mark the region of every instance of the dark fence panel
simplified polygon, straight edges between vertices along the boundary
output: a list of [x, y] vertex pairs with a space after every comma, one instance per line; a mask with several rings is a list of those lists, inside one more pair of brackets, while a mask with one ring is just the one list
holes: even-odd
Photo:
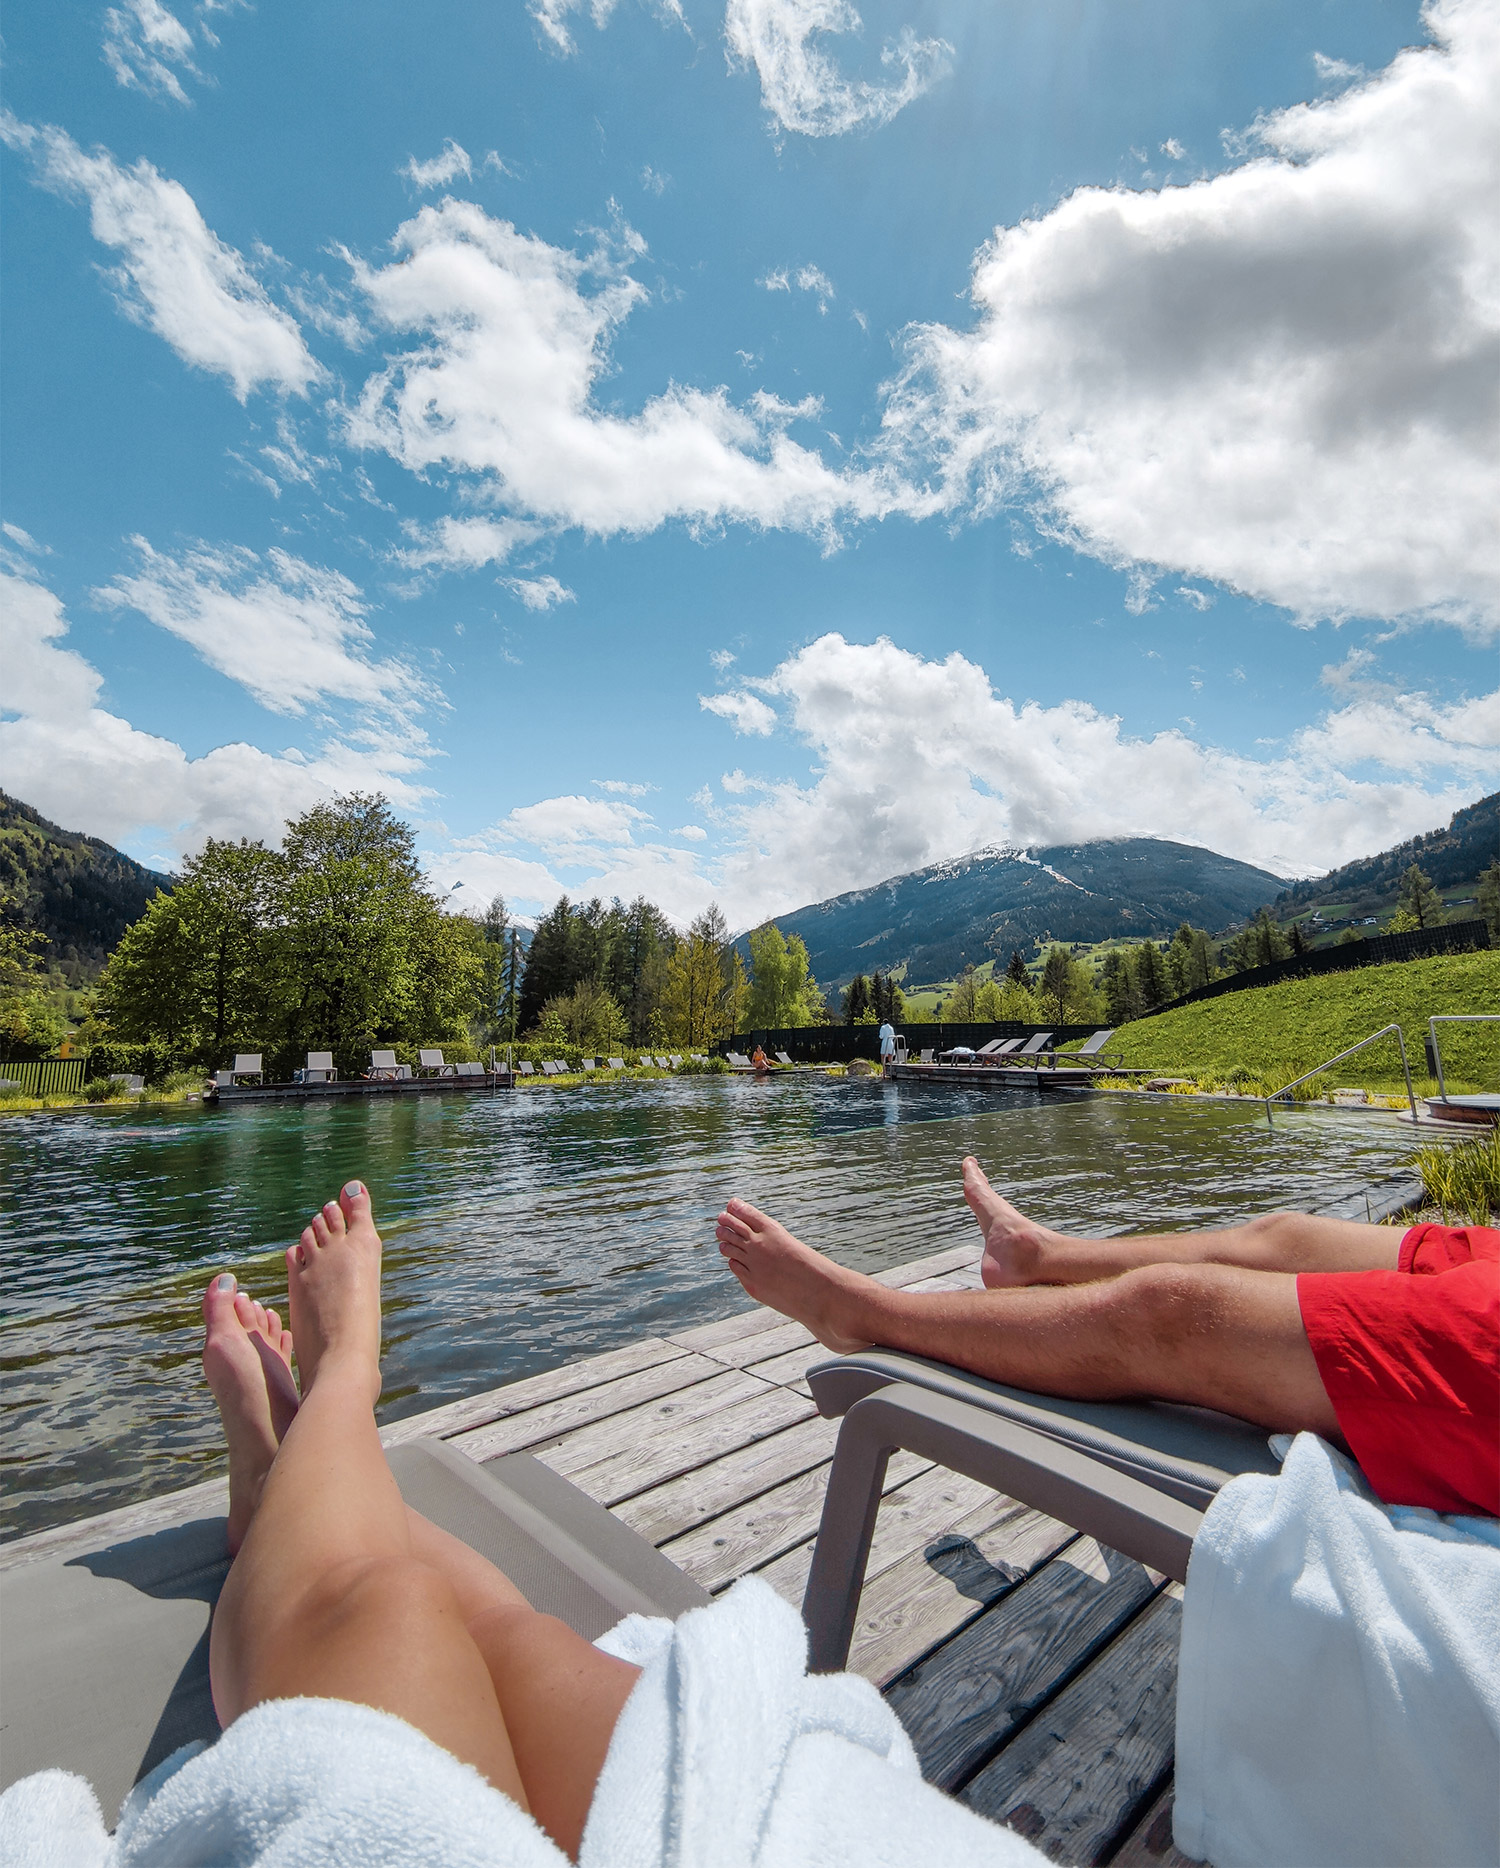
[[40, 1096], [75, 1092], [81, 1087], [84, 1075], [84, 1058], [75, 1058], [14, 1061], [0, 1065], [0, 1080], [18, 1084], [27, 1095]]
[[[878, 1025], [844, 1025], [840, 1024], [756, 1031], [737, 1036], [716, 1048], [721, 1052], [729, 1048], [748, 1055], [758, 1043], [771, 1058], [782, 1049], [797, 1062], [845, 1063], [857, 1058], [879, 1061]], [[1090, 1037], [1099, 1025], [1032, 1025], [1016, 1022], [905, 1024], [897, 1028], [913, 1058], [923, 1047], [941, 1051], [965, 1045], [975, 1049], [995, 1039], [1028, 1038], [1036, 1033], [1050, 1031], [1058, 1044]]]
[[1487, 923], [1480, 919], [1430, 928], [1370, 937], [1236, 973], [1180, 996], [1139, 1015], [1145, 1018], [1231, 992], [1291, 979], [1439, 955], [1488, 949], [1491, 944]]

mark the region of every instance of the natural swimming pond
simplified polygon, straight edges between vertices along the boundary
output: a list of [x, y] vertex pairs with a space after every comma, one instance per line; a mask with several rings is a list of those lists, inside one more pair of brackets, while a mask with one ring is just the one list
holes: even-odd
[[1298, 1112], [1268, 1133], [1260, 1105], [1176, 1104], [1111, 1095], [1035, 1100], [810, 1075], [785, 1080], [677, 1079], [520, 1094], [13, 1117], [0, 1123], [0, 1348], [5, 1376], [3, 1535], [11, 1537], [195, 1482], [221, 1468], [215, 1412], [197, 1368], [200, 1294], [210, 1273], [230, 1267], [263, 1302], [285, 1295], [283, 1252], [316, 1206], [353, 1175], [371, 1185], [386, 1245], [385, 1419], [394, 1419], [642, 1336], [722, 1316], [746, 1304], [714, 1246], [712, 1218], [731, 1193], [751, 1198], [844, 1262], [873, 1272], [965, 1238], [974, 1225], [959, 1195], [958, 1160], [971, 1151], [1018, 1205], [1063, 1228], [1111, 1232], [1223, 1223], [1280, 1205], [1309, 1205], [1357, 1189], [1411, 1151], [1396, 1124]]

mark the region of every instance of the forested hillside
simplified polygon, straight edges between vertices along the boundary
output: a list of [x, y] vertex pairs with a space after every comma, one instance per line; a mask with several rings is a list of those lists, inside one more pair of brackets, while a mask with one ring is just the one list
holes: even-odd
[[149, 870], [101, 840], [60, 828], [20, 801], [0, 791], [0, 906], [7, 918], [43, 933], [46, 942], [42, 957], [76, 985], [92, 980], [127, 928], [142, 916], [151, 897], [160, 889], [171, 889], [174, 878]]
[[1324, 876], [1296, 883], [1278, 899], [1277, 907], [1304, 908], [1326, 903], [1375, 904], [1396, 894], [1403, 874], [1413, 862], [1419, 865], [1439, 891], [1476, 883], [1482, 871], [1500, 854], [1500, 793], [1489, 795], [1455, 813], [1446, 829], [1435, 829], [1385, 851], [1344, 865]]

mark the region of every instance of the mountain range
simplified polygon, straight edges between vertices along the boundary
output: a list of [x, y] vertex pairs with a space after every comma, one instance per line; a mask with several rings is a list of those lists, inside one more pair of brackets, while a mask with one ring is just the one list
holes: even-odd
[[856, 974], [904, 968], [908, 984], [951, 978], [967, 964], [1006, 958], [1013, 947], [1028, 955], [1038, 941], [1094, 942], [1120, 937], [1169, 936], [1183, 920], [1214, 930], [1249, 917], [1286, 887], [1283, 877], [1201, 848], [1153, 838], [1122, 838], [1034, 849], [1002, 847], [984, 849], [775, 917], [783, 935], [800, 934], [808, 949], [814, 976], [824, 985], [842, 985]]
[[154, 892], [172, 887], [173, 878], [148, 869], [101, 840], [61, 828], [18, 800], [0, 791], [0, 908], [10, 920], [41, 930], [47, 936], [46, 959], [60, 968], [73, 985], [90, 984], [127, 927], [142, 915]]

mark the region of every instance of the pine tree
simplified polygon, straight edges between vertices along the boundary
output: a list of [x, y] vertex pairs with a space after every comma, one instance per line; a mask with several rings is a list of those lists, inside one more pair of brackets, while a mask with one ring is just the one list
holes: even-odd
[[1012, 949], [1006, 970], [1005, 977], [1011, 984], [1029, 988], [1030, 977], [1021, 951]]
[[1141, 943], [1134, 956], [1132, 971], [1142, 1010], [1149, 1010], [1163, 1003], [1172, 996], [1170, 979], [1162, 952], [1154, 941], [1148, 940]]
[[1431, 878], [1414, 861], [1401, 877], [1399, 896], [1399, 911], [1405, 911], [1416, 928], [1425, 929], [1440, 924], [1445, 917], [1445, 908], [1440, 896], [1433, 887]]
[[844, 1005], [845, 1024], [854, 1025], [866, 1017], [870, 1009], [869, 982], [859, 973], [850, 983], [846, 991]]
[[1500, 856], [1492, 860], [1479, 879], [1478, 894], [1478, 906], [1480, 914], [1488, 925], [1492, 938], [1500, 941]]

